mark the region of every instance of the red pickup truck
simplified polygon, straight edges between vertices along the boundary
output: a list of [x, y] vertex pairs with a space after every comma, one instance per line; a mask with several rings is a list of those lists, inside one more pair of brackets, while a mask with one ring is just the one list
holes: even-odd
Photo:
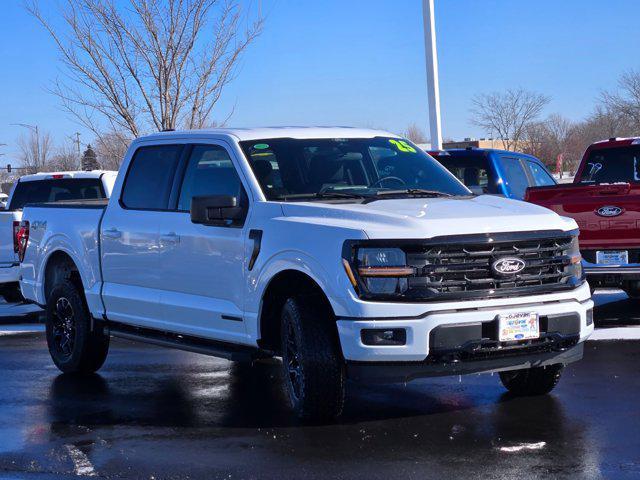
[[605, 287], [623, 288], [630, 297], [640, 298], [640, 137], [634, 138], [615, 138], [595, 143], [587, 148], [577, 172], [573, 184], [544, 187], [532, 187], [527, 190], [525, 200], [548, 208], [561, 215], [574, 218], [580, 229], [579, 239], [583, 269], [592, 288]]

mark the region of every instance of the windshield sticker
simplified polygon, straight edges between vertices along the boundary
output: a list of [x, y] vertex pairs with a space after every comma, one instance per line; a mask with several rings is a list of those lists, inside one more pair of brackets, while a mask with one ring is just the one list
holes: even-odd
[[261, 150], [268, 149], [269, 147], [269, 145], [264, 143], [259, 143], [261, 144], [256, 144], [252, 147], [255, 149]]
[[406, 142], [402, 140], [389, 139], [389, 143], [390, 143], [395, 146], [400, 151], [405, 152], [416, 153], [416, 150], [410, 145]]

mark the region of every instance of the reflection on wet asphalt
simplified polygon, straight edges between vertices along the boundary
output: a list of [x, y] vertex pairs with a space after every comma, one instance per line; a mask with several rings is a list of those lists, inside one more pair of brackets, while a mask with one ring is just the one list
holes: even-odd
[[479, 473], [486, 478], [640, 478], [640, 342], [588, 342], [583, 361], [568, 367], [560, 384], [551, 396], [524, 399], [513, 398], [505, 394], [496, 376], [486, 375], [421, 380], [405, 385], [352, 385], [343, 418], [330, 425], [301, 425], [283, 408], [278, 362], [267, 362], [248, 367], [209, 357], [114, 340], [108, 361], [100, 374], [87, 377], [61, 375], [51, 364], [42, 335], [0, 338], [0, 478], [77, 478], [77, 474], [107, 478], [350, 478], [383, 479], [466, 478]]

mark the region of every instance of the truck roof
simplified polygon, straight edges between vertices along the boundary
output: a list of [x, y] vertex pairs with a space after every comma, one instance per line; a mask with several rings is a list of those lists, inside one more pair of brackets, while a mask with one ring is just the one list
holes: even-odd
[[640, 145], [640, 137], [613, 137], [608, 139], [594, 142], [590, 147], [601, 148], [605, 148], [623, 146], [636, 145]]
[[449, 149], [438, 151], [428, 151], [429, 154], [435, 157], [458, 156], [483, 156], [488, 153], [495, 153], [509, 155], [516, 155], [533, 159], [538, 160], [537, 157], [525, 153], [491, 148], [480, 148], [472, 147], [470, 148], [463, 148]]
[[139, 138], [138, 141], [157, 140], [172, 138], [182, 138], [214, 136], [219, 137], [235, 137], [238, 141], [277, 138], [297, 138], [301, 139], [320, 138], [371, 138], [379, 136], [392, 137], [398, 137], [397, 135], [383, 130], [348, 127], [310, 126], [306, 127], [294, 126], [281, 127], [239, 128], [218, 128], [195, 130], [167, 131], [155, 133]]
[[44, 180], [56, 178], [99, 178], [104, 174], [117, 174], [117, 172], [104, 170], [93, 170], [89, 171], [71, 171], [49, 172], [41, 172], [34, 174], [23, 175], [19, 180], [20, 182]]

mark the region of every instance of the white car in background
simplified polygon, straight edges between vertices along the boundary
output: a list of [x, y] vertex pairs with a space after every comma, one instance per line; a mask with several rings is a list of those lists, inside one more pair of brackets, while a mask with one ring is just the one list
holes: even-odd
[[16, 183], [6, 201], [6, 206], [4, 210], [0, 210], [0, 294], [8, 302], [22, 301], [22, 297], [19, 287], [19, 263], [17, 253], [17, 236], [24, 206], [30, 203], [54, 202], [80, 199], [87, 200], [108, 198], [111, 193], [117, 172], [96, 170], [89, 171], [47, 172], [22, 176]]

